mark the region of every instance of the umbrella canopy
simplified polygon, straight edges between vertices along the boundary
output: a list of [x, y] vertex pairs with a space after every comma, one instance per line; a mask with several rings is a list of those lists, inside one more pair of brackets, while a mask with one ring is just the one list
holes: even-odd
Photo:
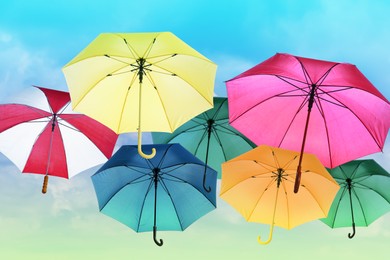
[[[164, 241], [155, 239], [157, 230], [184, 230], [195, 221], [216, 207], [216, 195], [215, 190], [217, 173], [209, 167], [207, 171], [207, 184], [215, 188], [209, 193], [205, 192], [202, 186], [202, 179], [200, 175], [204, 167], [204, 163], [178, 144], [158, 144], [152, 146], [157, 148], [157, 154], [151, 159], [145, 159], [138, 155], [136, 146], [122, 146], [92, 177], [93, 184], [95, 189], [100, 211], [126, 225], [137, 232], [153, 231], [153, 237], [156, 244], [161, 246]], [[152, 145], [144, 145], [145, 151], [151, 151]]]
[[[304, 151], [315, 154], [326, 167], [333, 168], [339, 165], [372, 153], [382, 151], [390, 125], [390, 106], [389, 102], [354, 65], [306, 58], [285, 54], [278, 54], [226, 82], [229, 104], [230, 124], [257, 144], [265, 144], [293, 150], [301, 150], [301, 156]], [[298, 167], [295, 190], [298, 191], [300, 176], [300, 170]]]
[[305, 153], [302, 163], [303, 175], [300, 193], [294, 194], [293, 189], [297, 165], [299, 160], [299, 153], [293, 151], [261, 145], [254, 149], [222, 164], [222, 177], [220, 197], [236, 209], [247, 221], [271, 224], [269, 240], [263, 242], [258, 238], [259, 243], [266, 244], [271, 241], [274, 225], [289, 229], [306, 222], [327, 216], [329, 209], [338, 190], [339, 186], [318, 159], [314, 155]]
[[[177, 129], [172, 134], [166, 133], [152, 133], [154, 143], [181, 143], [184, 147], [218, 172], [220, 178], [221, 168], [221, 163], [233, 158], [256, 147], [254, 143], [244, 136], [234, 128], [229, 125], [228, 108], [227, 97], [214, 97], [214, 107], [210, 109], [187, 122]], [[206, 186], [205, 190], [210, 190]]]
[[330, 173], [339, 184], [341, 188], [337, 194], [326, 218], [320, 220], [332, 228], [352, 226], [353, 230], [352, 234], [347, 234], [350, 239], [356, 234], [355, 226], [367, 226], [386, 213], [390, 211], [390, 194], [389, 190], [390, 184], [390, 174], [372, 159], [367, 160], [358, 160], [352, 161], [329, 170]]
[[108, 126], [117, 133], [132, 132], [138, 131], [139, 149], [140, 154], [146, 158], [154, 157], [155, 151], [149, 156], [143, 153], [140, 146], [142, 131], [152, 131], [171, 132], [190, 119], [202, 112], [213, 107], [213, 94], [216, 65], [189, 46], [170, 32], [158, 32], [156, 33], [105, 33], [101, 34], [63, 68], [71, 96], [73, 109], [86, 114]]
[[71, 111], [69, 93], [40, 87], [35, 87], [23, 94], [26, 104], [0, 104], [0, 151], [5, 155], [24, 173], [33, 173], [45, 175], [44, 184], [42, 192], [45, 193], [49, 175], [64, 178], [69, 178], [89, 168], [105, 162], [112, 154], [118, 135], [104, 125], [84, 115]]

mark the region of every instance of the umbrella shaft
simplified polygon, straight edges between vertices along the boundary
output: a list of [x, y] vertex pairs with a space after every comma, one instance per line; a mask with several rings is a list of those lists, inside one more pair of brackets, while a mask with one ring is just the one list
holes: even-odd
[[157, 205], [157, 193], [158, 177], [158, 173], [156, 172], [154, 172], [154, 177], [153, 175], [154, 181], [154, 192], [155, 190], [154, 199], [154, 227], [157, 228], [156, 225]]
[[355, 224], [354, 217], [353, 207], [352, 198], [352, 190], [351, 192], [352, 188], [352, 180], [348, 178], [346, 181], [347, 181], [348, 189], [349, 197], [350, 201], [351, 215], [352, 219], [352, 223], [353, 225]]
[[310, 108], [307, 115], [306, 123], [304, 131], [303, 139], [301, 148], [299, 160], [297, 168], [297, 172], [295, 182], [294, 188], [294, 192], [297, 193], [299, 189], [300, 182], [301, 176], [301, 167], [303, 156], [306, 139], [307, 132], [310, 118], [311, 110]]

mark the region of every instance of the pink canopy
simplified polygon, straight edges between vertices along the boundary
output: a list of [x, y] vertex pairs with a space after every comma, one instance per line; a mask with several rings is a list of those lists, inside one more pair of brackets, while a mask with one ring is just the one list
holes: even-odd
[[226, 82], [229, 106], [229, 123], [258, 145], [265, 144], [292, 150], [300, 150], [317, 155], [324, 165], [331, 168], [369, 154], [382, 151], [390, 125], [390, 103], [353, 64], [339, 63], [299, 57], [287, 54], [277, 54], [272, 57]]

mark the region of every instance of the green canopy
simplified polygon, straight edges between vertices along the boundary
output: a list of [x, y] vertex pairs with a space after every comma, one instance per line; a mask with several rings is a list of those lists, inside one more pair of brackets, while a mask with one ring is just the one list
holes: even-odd
[[167, 133], [162, 133], [152, 132], [153, 142], [162, 144], [169, 143], [180, 143], [180, 144], [218, 172], [218, 178], [221, 178], [221, 163], [222, 163], [254, 148], [256, 145], [240, 133], [229, 124], [228, 102], [226, 97], [214, 97], [214, 107], [201, 114], [184, 124], [171, 134]]
[[341, 187], [335, 198], [327, 217], [320, 220], [332, 228], [353, 226], [353, 234], [348, 234], [349, 239], [355, 235], [355, 226], [367, 226], [386, 213], [390, 211], [390, 174], [372, 159], [367, 160], [355, 160], [344, 164], [330, 170], [328, 170]]

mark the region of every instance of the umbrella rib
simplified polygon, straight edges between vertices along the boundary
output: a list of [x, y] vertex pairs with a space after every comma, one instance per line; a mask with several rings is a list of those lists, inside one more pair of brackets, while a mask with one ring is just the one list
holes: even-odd
[[351, 188], [353, 189], [351, 189], [356, 198], [358, 202], [359, 206], [361, 212], [366, 226], [368, 225], [365, 213], [363, 210], [363, 207], [359, 197], [358, 197], [354, 187]]
[[[293, 84], [293, 82], [295, 82], [303, 84], [311, 84], [309, 83], [308, 82], [306, 78], [306, 81], [304, 81], [289, 77], [285, 76], [283, 76], [276, 74], [270, 74], [268, 75], [274, 76], [283, 81], [297, 88], [297, 90], [301, 90], [305, 91], [304, 89], [297, 86], [298, 85]], [[308, 92], [307, 92], [308, 94], [310, 93]]]
[[148, 70], [146, 73], [146, 78], [149, 80], [153, 87], [156, 91], [159, 98], [164, 111], [164, 113], [166, 120], [167, 121], [170, 128], [170, 132], [173, 132], [174, 129], [173, 129], [170, 121], [168, 117], [166, 108], [162, 98], [161, 97], [158, 89], [156, 84], [155, 83], [151, 74]]
[[[81, 95], [78, 101], [79, 102], [74, 101], [72, 102], [73, 104], [73, 108], [76, 108], [80, 103], [95, 87], [97, 85], [101, 82], [108, 76], [113, 76], [116, 74], [114, 73], [112, 74], [104, 75], [103, 77], [98, 80], [93, 84], [91, 84], [87, 90]], [[118, 71], [124, 68], [125, 66], [119, 68], [115, 71]], [[107, 57], [111, 59], [113, 59], [109, 56], [105, 56]], [[127, 66], [130, 64], [126, 64]]]
[[[122, 106], [120, 115], [119, 120], [116, 131], [114, 132], [119, 133], [120, 127], [122, 123], [123, 115], [127, 101], [129, 93], [129, 92], [131, 88], [135, 82], [138, 74], [134, 73], [130, 83], [126, 94], [124, 98], [124, 101], [122, 102]], [[139, 125], [138, 127], [140, 127]], [[141, 92], [141, 89], [140, 90]]]
[[115, 192], [116, 193], [112, 195], [102, 207], [100, 210], [101, 212], [104, 209], [107, 204], [109, 204], [109, 203], [115, 195], [125, 188], [128, 184], [129, 185], [136, 183], [139, 183], [150, 180], [150, 178], [148, 178], [143, 181], [138, 181], [134, 182], [135, 180], [139, 180], [141, 178], [145, 177], [146, 175], [142, 176], [141, 176], [130, 182], [128, 182]]
[[279, 143], [278, 147], [280, 147], [284, 140], [287, 134], [295, 119], [305, 106], [305, 105], [307, 102], [309, 97], [307, 96], [305, 96], [305, 97], [295, 113], [295, 115], [291, 118], [290, 123], [289, 123], [287, 128], [284, 132], [284, 134]]
[[144, 210], [146, 200], [147, 196], [149, 193], [153, 185], [153, 183], [152, 178], [147, 189], [144, 196], [142, 204], [140, 210], [140, 215], [138, 219], [137, 229], [137, 233], [139, 231], [139, 227], [140, 227], [142, 217]]
[[58, 115], [62, 114], [65, 110], [71, 103], [70, 101], [66, 103], [57, 113], [57, 115]]
[[[300, 63], [302, 70], [303, 73], [306, 81], [306, 84], [311, 85], [313, 81], [312, 80], [310, 77], [310, 75], [307, 71], [305, 66], [304, 66], [302, 62], [298, 57], [294, 56], [295, 59]], [[309, 78], [310, 82], [308, 80]]]
[[223, 106], [227, 101], [227, 98], [223, 100], [223, 103], [222, 101], [217, 109], [216, 108], [214, 113], [212, 117], [212, 118], [214, 121], [216, 117], [217, 117], [221, 110]]
[[272, 178], [266, 187], [261, 193], [256, 202], [247, 219], [250, 220], [256, 208], [258, 207], [259, 203], [263, 196], [266, 191], [270, 188], [272, 184], [276, 182], [276, 178], [273, 179]]
[[318, 80], [315, 84], [318, 86], [321, 86], [322, 84], [330, 73], [330, 71], [336, 67], [336, 66], [340, 64], [341, 63], [336, 63], [332, 65]]
[[[290, 227], [290, 214], [291, 216], [290, 212], [289, 201], [289, 197], [287, 196], [287, 192], [286, 192], [287, 190], [285, 185], [285, 181], [280, 182], [282, 183], [283, 188], [285, 196], [286, 201], [287, 213], [288, 227]], [[292, 180], [291, 182], [293, 182]]]
[[[357, 118], [361, 123], [375, 142], [380, 150], [383, 150], [378, 142], [378, 140], [372, 135], [374, 134], [370, 132], [365, 123], [361, 120], [359, 116], [347, 106], [342, 102], [333, 96], [328, 93], [324, 92], [324, 93], [332, 98], [341, 104]], [[352, 87], [349, 89], [353, 89]], [[370, 92], [364, 91], [368, 93]]]
[[[255, 163], [255, 164], [260, 166], [267, 170], [268, 172], [263, 173], [251, 176], [253, 177], [251, 178], [270, 178], [270, 176], [262, 176], [260, 175], [265, 175], [271, 173], [275, 170], [275, 167], [271, 165], [264, 164], [254, 160], [240, 160], [243, 161], [247, 161]], [[248, 179], [244, 179], [240, 181], [235, 183], [233, 186], [227, 189], [223, 192], [224, 194], [225, 193], [232, 189], [243, 182], [247, 180]], [[267, 166], [271, 168], [269, 168], [265, 167]], [[222, 195], [222, 192], [221, 194], [219, 195]]]
[[[70, 126], [58, 121], [57, 119], [57, 123], [62, 126], [77, 132], [81, 132], [80, 130], [74, 127], [74, 126], [69, 123], [70, 125]], [[65, 120], [64, 120], [64, 121], [68, 122]]]
[[343, 165], [340, 165], [338, 168], [340, 169], [342, 174], [343, 174], [344, 178], [343, 181], [344, 181], [348, 178], [347, 174], [343, 168]]
[[[330, 98], [335, 99], [328, 93], [335, 93], [345, 91], [353, 88], [351, 87], [344, 87], [341, 89], [339, 89], [331, 91], [326, 91], [321, 87], [324, 87], [324, 85], [320, 85], [322, 86], [318, 86], [316, 90], [316, 97], [318, 101], [322, 100], [326, 102], [342, 108], [348, 108], [343, 104], [341, 104], [331, 100], [324, 97], [324, 95], [326, 95]], [[337, 88], [340, 86], [331, 86]], [[327, 87], [331, 87], [330, 84], [329, 86], [325, 86]], [[321, 91], [321, 93], [317, 93], [320, 91]]]
[[160, 175], [159, 178], [160, 176], [159, 180], [164, 189], [169, 197], [175, 211], [178, 222], [180, 225], [181, 230], [185, 230], [183, 228], [182, 222], [181, 222], [179, 217], [179, 213], [177, 209], [176, 205], [167, 187], [163, 179], [163, 177], [162, 179]]
[[[200, 124], [198, 125], [197, 125], [190, 127], [183, 131], [180, 131], [182, 132], [176, 134], [174, 131], [172, 134], [169, 134], [169, 138], [167, 139], [166, 143], [170, 143], [171, 142], [176, 138], [181, 135], [185, 133], [188, 133], [195, 132], [203, 130], [204, 129], [196, 129], [197, 127], [202, 126], [204, 126]], [[192, 119], [191, 121], [193, 121]]]
[[212, 133], [215, 139], [220, 147], [224, 157], [224, 161], [228, 160], [227, 159], [227, 157], [224, 147], [223, 149], [223, 144], [220, 138], [220, 137], [217, 132], [214, 126], [212, 128]]
[[[48, 120], [52, 119], [49, 117], [53, 115], [53, 112], [46, 111], [41, 109], [37, 108], [27, 105], [22, 104], [18, 104], [12, 103], [14, 104], [8, 104], [10, 105], [14, 105], [23, 106], [33, 111], [38, 114], [43, 118], [48, 118]], [[27, 120], [29, 121], [24, 121], [27, 122], [35, 122], [32, 120]], [[48, 116], [45, 114], [49, 113], [50, 115]], [[51, 111], [51, 108], [50, 109]]]
[[[175, 176], [168, 174], [171, 172], [175, 171], [180, 168], [185, 166], [187, 164], [185, 163], [181, 164], [175, 165], [168, 167], [164, 168], [164, 174], [165, 174], [174, 178], [176, 178]], [[169, 168], [169, 170], [166, 169]], [[179, 177], [178, 179], [180, 179]]]
[[[311, 191], [312, 190], [306, 189], [307, 191], [311, 196], [317, 203], [322, 212], [323, 212], [324, 216], [327, 216], [328, 212], [322, 208], [322, 206], [319, 202], [318, 200]], [[300, 185], [303, 187], [304, 187], [304, 185]]]
[[[165, 160], [165, 158], [168, 152], [172, 146], [172, 144], [169, 144], [167, 148], [166, 150], [165, 148], [163, 155], [162, 153], [161, 159], [158, 164], [157, 167], [161, 169], [162, 167], [162, 165]], [[153, 163], [149, 160], [146, 161], [150, 162], [151, 164]]]
[[199, 148], [201, 144], [207, 135], [207, 128], [205, 128], [201, 137], [200, 138], [199, 142], [197, 144], [195, 149], [194, 154], [197, 154]]
[[298, 158], [298, 155], [295, 155], [290, 161], [286, 162], [286, 164], [279, 168], [286, 169], [292, 164], [292, 162]]
[[[206, 195], [205, 197], [203, 193], [203, 189], [199, 189], [190, 183], [176, 176], [172, 175], [168, 173], [165, 173], [165, 175], [167, 175], [173, 178], [174, 179], [178, 179], [175, 181], [179, 182], [186, 184], [187, 184], [192, 187], [204, 196], [210, 203], [216, 207], [216, 206]], [[175, 180], [170, 179], [170, 181], [174, 181]], [[199, 166], [203, 166], [205, 165], [201, 165]]]
[[[264, 162], [254, 161], [256, 160], [250, 160], [252, 161], [258, 165], [262, 167], [270, 172], [275, 172], [273, 171], [277, 169], [277, 167], [276, 169], [274, 165], [265, 164]], [[262, 175], [264, 174], [259, 174]]]
[[388, 199], [383, 195], [376, 190], [366, 185], [359, 183], [357, 183], [361, 186], [355, 186], [355, 188], [365, 189], [370, 190], [375, 193], [377, 194], [389, 203], [390, 203], [390, 200]]
[[[279, 93], [262, 100], [259, 102], [253, 105], [249, 108], [244, 111], [234, 119], [229, 122], [231, 124], [242, 116], [244, 115], [256, 107], [267, 101], [271, 100], [273, 98], [278, 97], [282, 97], [287, 93], [296, 92], [294, 91], [300, 90], [304, 91], [305, 90], [301, 89], [294, 85], [288, 82], [286, 83], [288, 83], [295, 87], [297, 87], [297, 89], [286, 91], [282, 93]], [[307, 99], [307, 95], [305, 95], [304, 103]], [[277, 75], [274, 76], [278, 77]], [[281, 77], [280, 79], [282, 79]], [[303, 94], [302, 96], [304, 96]]]
[[359, 161], [358, 162], [358, 166], [357, 164], [353, 172], [352, 173], [350, 178], [353, 179], [354, 179], [354, 178], [358, 171], [358, 167], [359, 169], [360, 167], [364, 162], [363, 160]]
[[325, 114], [325, 112], [323, 108], [321, 100], [317, 97], [319, 96], [317, 91], [318, 89], [318, 87], [315, 91], [315, 94], [318, 100], [314, 102], [316, 106], [322, 117], [325, 127], [327, 144], [328, 148], [328, 150], [330, 161], [331, 167], [333, 164], [331, 159], [332, 157], [332, 151], [330, 143], [330, 139], [329, 134], [327, 120]]
[[256, 145], [244, 136], [232, 130], [233, 129], [226, 126], [227, 124], [228, 126], [228, 120], [226, 123], [218, 124], [220, 123], [215, 123], [215, 128], [220, 132], [221, 132], [235, 136], [240, 137], [249, 145], [252, 147], [255, 147]]
[[168, 195], [170, 200], [171, 200], [173, 207], [175, 210], [176, 215], [177, 219], [177, 220], [180, 224], [180, 229], [184, 231], [183, 224], [180, 220], [179, 215], [179, 211], [177, 209], [175, 202], [172, 197], [170, 192], [169, 192], [168, 188], [165, 183], [162, 177], [161, 179], [160, 177], [160, 181], [161, 183], [163, 187], [164, 185], [164, 189]]
[[140, 57], [141, 56], [137, 54], [139, 53], [136, 53], [135, 49], [129, 44], [131, 43], [128, 43], [126, 39], [121, 36], [117, 34], [116, 35], [122, 39], [130, 52], [134, 59], [136, 59]]
[[[190, 86], [192, 86], [187, 80], [181, 77], [172, 71], [170, 71], [155, 64], [151, 64], [163, 70], [170, 72], [172, 76], [178, 77], [179, 78], [183, 81], [185, 82]], [[200, 91], [196, 88], [193, 88], [196, 92], [197, 93], [202, 97], [212, 106], [213, 101], [209, 102], [207, 97], [205, 97], [205, 95], [199, 92]], [[209, 60], [204, 60], [207, 61]], [[168, 74], [169, 76], [169, 73]]]
[[344, 188], [341, 192], [341, 194], [337, 203], [335, 207], [335, 212], [334, 217], [332, 221], [332, 227], [336, 226], [335, 225], [337, 214], [339, 210], [341, 203], [342, 200], [345, 195], [347, 188], [346, 190], [346, 186], [344, 186]]

